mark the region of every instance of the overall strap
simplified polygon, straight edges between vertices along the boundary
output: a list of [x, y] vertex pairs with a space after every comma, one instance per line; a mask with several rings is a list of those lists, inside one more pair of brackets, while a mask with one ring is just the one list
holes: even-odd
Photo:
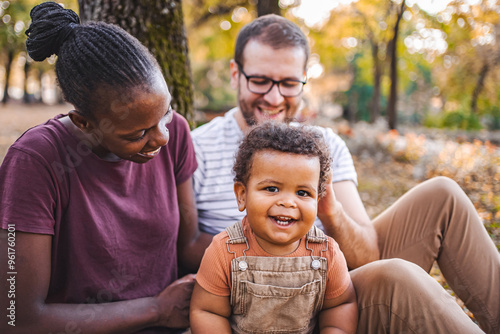
[[235, 244], [246, 243], [246, 239], [243, 232], [242, 222], [240, 221], [226, 228], [226, 231], [229, 237], [228, 243]]
[[[226, 232], [228, 233], [229, 238], [226, 242], [228, 252], [234, 255], [234, 262], [236, 259], [239, 271], [244, 271], [248, 269], [248, 265], [246, 261], [246, 251], [249, 250], [249, 247], [247, 239], [244, 235], [243, 229], [241, 220], [240, 221], [226, 228]], [[238, 261], [236, 252], [232, 251], [229, 246], [231, 244], [246, 244], [246, 249], [242, 250], [244, 259]]]
[[317, 227], [318, 226], [313, 225], [311, 229], [308, 232], [306, 236], [308, 242], [318, 243], [322, 243], [326, 240], [326, 236], [322, 230]]
[[320, 261], [313, 256], [313, 249], [309, 247], [309, 242], [316, 243], [326, 243], [325, 248], [320, 250], [320, 258], [323, 258], [323, 253], [328, 250], [328, 240], [327, 236], [323, 232], [323, 231], [314, 225], [308, 232], [306, 236], [306, 243], [305, 248], [311, 252], [311, 260], [312, 258], [311, 268], [316, 270], [321, 267]]

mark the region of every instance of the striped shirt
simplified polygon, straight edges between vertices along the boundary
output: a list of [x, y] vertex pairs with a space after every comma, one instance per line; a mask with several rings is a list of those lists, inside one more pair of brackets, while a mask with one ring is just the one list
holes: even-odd
[[[191, 133], [194, 145], [198, 167], [193, 176], [193, 183], [198, 213], [199, 226], [202, 231], [212, 234], [216, 234], [222, 231], [227, 227], [238, 221], [242, 220], [246, 213], [238, 210], [234, 189], [234, 176], [232, 169], [236, 152], [240, 143], [244, 136], [234, 116], [238, 108], [233, 108], [222, 117], [218, 117], [194, 130]], [[350, 180], [357, 184], [357, 177], [351, 156], [344, 141], [329, 128], [316, 127], [324, 136], [329, 147], [332, 158], [333, 182]], [[322, 228], [318, 218], [315, 223]]]

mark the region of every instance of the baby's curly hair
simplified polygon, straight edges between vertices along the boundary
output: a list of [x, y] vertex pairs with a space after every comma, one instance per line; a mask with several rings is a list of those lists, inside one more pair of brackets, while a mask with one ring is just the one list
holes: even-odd
[[303, 155], [311, 157], [318, 157], [320, 164], [320, 176], [318, 190], [319, 197], [323, 196], [325, 192], [327, 182], [329, 178], [331, 170], [331, 159], [329, 151], [322, 134], [311, 126], [291, 125], [285, 123], [271, 122], [267, 122], [254, 128], [242, 141], [237, 152], [233, 171], [235, 174], [234, 181], [246, 185], [248, 181], [253, 162], [253, 157], [256, 152], [267, 150]]

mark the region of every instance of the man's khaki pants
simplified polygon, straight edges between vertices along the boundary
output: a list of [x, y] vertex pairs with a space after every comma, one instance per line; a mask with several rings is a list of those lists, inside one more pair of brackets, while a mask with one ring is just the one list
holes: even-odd
[[[444, 177], [437, 177], [422, 183], [411, 190], [374, 220], [382, 260], [373, 262], [351, 271], [351, 276], [358, 295], [359, 318], [358, 333], [482, 333], [481, 329], [487, 333], [500, 333], [500, 255], [480, 220], [474, 207], [466, 195], [454, 181]], [[481, 328], [474, 324], [447, 292], [428, 274], [435, 260], [448, 284], [473, 314]]]

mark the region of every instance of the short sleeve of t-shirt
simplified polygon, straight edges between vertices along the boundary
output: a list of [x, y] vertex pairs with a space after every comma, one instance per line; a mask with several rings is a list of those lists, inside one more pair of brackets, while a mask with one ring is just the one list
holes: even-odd
[[332, 238], [328, 237], [329, 243], [328, 254], [326, 256], [328, 260], [327, 279], [326, 286], [325, 299], [332, 299], [337, 297], [341, 295], [345, 292], [349, 285], [351, 281], [346, 262], [345, 258], [338, 245]]
[[[58, 197], [58, 190], [53, 181], [54, 173], [52, 169], [47, 167], [47, 162], [42, 160], [42, 158], [35, 155], [29, 154], [21, 149], [11, 148], [8, 154], [2, 164], [0, 171], [0, 201], [2, 217], [2, 228], [7, 229], [9, 224], [15, 224], [18, 231], [44, 234], [54, 234], [54, 214], [56, 210], [56, 200]], [[23, 225], [18, 223], [23, 221]]]
[[223, 239], [229, 238], [225, 231], [218, 234], [213, 238], [212, 242], [206, 250], [196, 277], [196, 281], [207, 291], [215, 295], [222, 296], [230, 296], [230, 274], [228, 266], [229, 264], [226, 259], [227, 250], [223, 249], [222, 245], [226, 245]]
[[196, 159], [193, 143], [191, 137], [190, 130], [187, 121], [182, 117], [176, 113], [174, 115], [175, 121], [168, 125], [169, 131], [175, 131], [175, 141], [169, 143], [170, 148], [175, 150], [175, 166], [174, 170], [177, 184], [183, 183], [192, 176], [198, 165]]

